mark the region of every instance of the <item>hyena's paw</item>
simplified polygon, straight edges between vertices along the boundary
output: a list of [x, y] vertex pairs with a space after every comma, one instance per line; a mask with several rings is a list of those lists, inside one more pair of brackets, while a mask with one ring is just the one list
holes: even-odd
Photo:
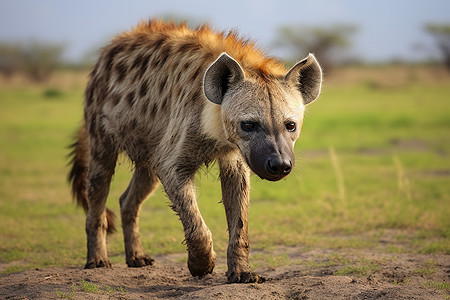
[[253, 272], [238, 272], [232, 271], [234, 272], [227, 272], [227, 277], [228, 283], [262, 283], [266, 281], [265, 277], [260, 276]]
[[154, 261], [151, 257], [147, 255], [142, 255], [144, 256], [134, 257], [130, 258], [132, 259], [127, 259], [127, 263], [128, 267], [133, 267], [135, 268], [142, 267], [150, 265], [150, 266], [153, 265]]
[[207, 274], [211, 274], [215, 266], [215, 262], [216, 254], [213, 250], [211, 253], [207, 255], [192, 256], [190, 252], [188, 254], [188, 267], [192, 276], [197, 277], [201, 279], [207, 275]]
[[84, 268], [86, 269], [103, 268], [111, 268], [111, 264], [109, 260], [107, 259], [100, 259], [98, 260], [92, 261], [88, 261], [85, 266]]

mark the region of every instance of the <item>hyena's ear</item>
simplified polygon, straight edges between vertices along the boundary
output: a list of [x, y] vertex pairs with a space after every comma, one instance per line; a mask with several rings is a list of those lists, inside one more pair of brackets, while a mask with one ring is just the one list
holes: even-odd
[[245, 79], [244, 72], [242, 68], [237, 61], [224, 52], [209, 66], [204, 75], [203, 82], [203, 90], [205, 95], [208, 100], [212, 102], [217, 104], [221, 104], [224, 96], [227, 91], [229, 87], [240, 82]]
[[285, 78], [286, 81], [297, 88], [301, 93], [305, 105], [310, 103], [316, 99], [319, 95], [321, 89], [322, 79], [322, 71], [320, 66], [313, 54], [309, 54], [309, 56], [303, 59], [290, 69]]

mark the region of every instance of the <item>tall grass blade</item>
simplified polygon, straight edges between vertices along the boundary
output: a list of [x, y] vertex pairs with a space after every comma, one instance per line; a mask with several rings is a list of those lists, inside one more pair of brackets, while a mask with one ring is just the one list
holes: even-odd
[[337, 183], [338, 193], [338, 197], [341, 203], [343, 209], [347, 210], [348, 206], [348, 205], [344, 180], [344, 177], [340, 163], [334, 147], [330, 146], [329, 149], [329, 154], [335, 175]]
[[409, 181], [405, 173], [405, 171], [403, 165], [396, 154], [394, 156], [393, 154], [393, 159], [397, 172], [397, 179], [398, 191], [406, 196], [407, 200], [410, 201], [412, 197], [411, 195], [411, 191]]

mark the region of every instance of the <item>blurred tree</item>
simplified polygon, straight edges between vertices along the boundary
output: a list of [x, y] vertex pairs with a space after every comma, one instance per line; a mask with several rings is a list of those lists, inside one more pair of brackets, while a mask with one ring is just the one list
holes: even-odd
[[435, 38], [437, 46], [441, 53], [445, 65], [450, 71], [450, 24], [430, 24], [425, 24], [425, 30]]
[[3, 75], [8, 77], [12, 75], [20, 69], [21, 62], [18, 54], [20, 51], [19, 45], [6, 43], [0, 43], [0, 71]]
[[328, 70], [334, 65], [343, 60], [346, 56], [343, 50], [347, 50], [351, 45], [351, 37], [358, 31], [358, 26], [351, 24], [336, 24], [329, 26], [303, 26], [299, 25], [295, 26], [283, 26], [278, 29], [279, 37], [275, 42], [275, 46], [285, 48], [297, 59], [304, 56], [308, 53], [314, 53], [324, 68]]
[[58, 44], [52, 44], [44, 43], [33, 40], [26, 43], [0, 43], [0, 72], [6, 76], [9, 76], [16, 72], [22, 72], [31, 79], [35, 81], [42, 81], [48, 78], [55, 69], [61, 65], [63, 52], [64, 52], [65, 46]]
[[28, 76], [32, 79], [36, 81], [42, 81], [48, 78], [53, 71], [62, 64], [62, 57], [65, 47], [65, 46], [57, 44], [46, 44], [36, 41], [31, 41], [24, 46], [21, 52], [21, 57], [23, 61], [24, 65], [24, 70]]

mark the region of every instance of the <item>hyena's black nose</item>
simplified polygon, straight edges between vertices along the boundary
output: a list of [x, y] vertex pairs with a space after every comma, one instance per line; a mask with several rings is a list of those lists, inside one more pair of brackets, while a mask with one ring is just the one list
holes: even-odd
[[272, 157], [267, 158], [265, 167], [267, 172], [272, 175], [275, 176], [283, 177], [287, 175], [291, 172], [292, 168], [292, 163], [289, 159], [285, 158], [272, 156]]

